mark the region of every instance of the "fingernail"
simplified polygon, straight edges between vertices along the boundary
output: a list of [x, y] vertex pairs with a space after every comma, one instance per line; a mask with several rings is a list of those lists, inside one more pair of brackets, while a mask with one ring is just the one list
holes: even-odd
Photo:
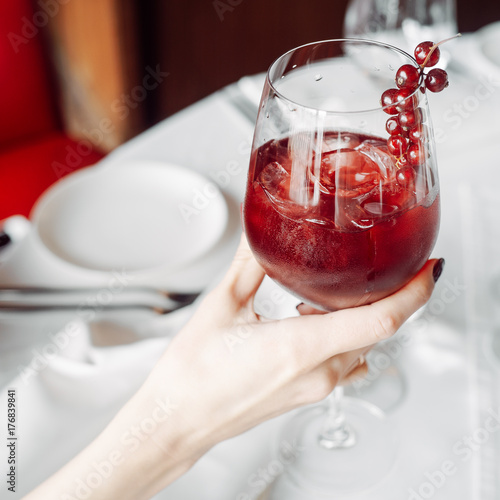
[[437, 282], [442, 273], [444, 266], [445, 262], [445, 258], [440, 258], [436, 263], [434, 266], [433, 271], [433, 276], [434, 282]]

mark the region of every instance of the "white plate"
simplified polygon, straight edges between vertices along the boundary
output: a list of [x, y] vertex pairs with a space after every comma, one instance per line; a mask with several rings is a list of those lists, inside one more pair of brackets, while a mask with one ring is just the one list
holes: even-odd
[[145, 161], [137, 161], [110, 167], [90, 167], [63, 178], [45, 192], [34, 207], [31, 216], [39, 237], [47, 249], [60, 258], [74, 265], [99, 271], [126, 270], [130, 271], [149, 270], [159, 267], [173, 269], [197, 259], [211, 248], [221, 237], [227, 224], [228, 212], [224, 198], [215, 184], [202, 176], [185, 168], [165, 163]]

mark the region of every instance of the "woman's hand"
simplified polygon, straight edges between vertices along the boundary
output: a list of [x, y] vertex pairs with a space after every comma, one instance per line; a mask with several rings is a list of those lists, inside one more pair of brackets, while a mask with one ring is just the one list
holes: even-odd
[[[302, 405], [313, 403], [325, 398], [336, 385], [360, 367], [360, 359], [376, 343], [393, 335], [404, 322], [430, 298], [434, 285], [432, 269], [436, 261], [429, 261], [417, 276], [401, 290], [387, 298], [370, 305], [323, 314], [302, 308], [302, 316], [279, 320], [270, 320], [256, 316], [253, 306], [254, 296], [264, 277], [264, 272], [254, 259], [243, 237], [231, 268], [222, 282], [203, 302], [190, 322], [173, 341], [149, 379], [144, 389], [153, 392], [166, 383], [169, 388], [169, 397], [183, 407], [197, 433], [199, 442], [203, 442], [207, 448], [224, 439], [236, 435], [265, 420]], [[203, 414], [202, 426], [198, 419]]]
[[[429, 261], [415, 278], [398, 292], [373, 304], [326, 314], [317, 314], [306, 306], [300, 307], [301, 316], [280, 320], [270, 320], [257, 316], [253, 308], [254, 296], [264, 277], [264, 272], [256, 262], [243, 238], [230, 269], [220, 285], [205, 298], [191, 320], [174, 339], [143, 386], [96, 441], [56, 476], [64, 489], [46, 490], [56, 499], [54, 492], [68, 491], [68, 482], [63, 480], [94, 461], [118, 452], [125, 459], [109, 479], [93, 491], [91, 498], [108, 498], [137, 499], [150, 497], [188, 469], [197, 459], [218, 442], [241, 433], [265, 420], [302, 405], [316, 402], [326, 397], [337, 384], [364, 371], [363, 356], [376, 343], [392, 336], [403, 323], [430, 298], [434, 285], [433, 275], [439, 274], [443, 261]], [[141, 444], [132, 452], [122, 437], [133, 433], [134, 428]]]

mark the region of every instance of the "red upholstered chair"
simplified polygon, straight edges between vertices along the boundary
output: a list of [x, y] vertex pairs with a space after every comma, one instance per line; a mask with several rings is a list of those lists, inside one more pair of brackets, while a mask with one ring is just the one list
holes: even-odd
[[43, 191], [61, 177], [76, 169], [96, 163], [104, 155], [93, 149], [87, 141], [76, 141], [67, 136], [62, 129], [57, 107], [55, 91], [50, 78], [50, 66], [44, 53], [42, 36], [37, 26], [41, 26], [49, 14], [42, 11], [39, 3], [34, 9], [30, 0], [0, 0], [0, 189], [0, 220], [14, 214], [28, 215], [35, 201]]

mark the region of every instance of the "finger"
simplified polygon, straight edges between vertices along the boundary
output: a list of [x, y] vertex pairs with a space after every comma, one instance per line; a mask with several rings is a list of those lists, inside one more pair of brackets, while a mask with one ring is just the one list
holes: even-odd
[[295, 399], [298, 405], [306, 404], [310, 404], [321, 400], [328, 396], [339, 383], [345, 379], [348, 374], [356, 370], [360, 365], [360, 360], [370, 350], [365, 348], [340, 354], [332, 357], [323, 362], [309, 372], [301, 374], [296, 383], [296, 392]]
[[353, 383], [366, 377], [369, 369], [366, 360], [363, 359], [356, 367], [347, 374], [340, 380], [339, 384], [343, 386], [352, 384]]
[[221, 287], [225, 288], [229, 293], [232, 299], [240, 306], [248, 304], [255, 294], [265, 276], [265, 272], [255, 259], [248, 245], [245, 235], [242, 234], [239, 247], [236, 252], [231, 265], [226, 275], [221, 283]]
[[[295, 347], [302, 357], [302, 362], [306, 363], [306, 358], [310, 355], [310, 364], [318, 363], [318, 357], [323, 355], [325, 360], [336, 354], [369, 346], [392, 336], [403, 323], [416, 311], [428, 301], [434, 288], [433, 270], [438, 260], [430, 260], [408, 284], [393, 294], [372, 304], [321, 315], [314, 314], [287, 319], [285, 325], [289, 333], [294, 336]], [[306, 331], [314, 332], [314, 335], [303, 335]]]
[[337, 371], [339, 381], [345, 379], [349, 374], [358, 369], [361, 365], [366, 364], [366, 356], [373, 346], [368, 347], [370, 348], [364, 348], [346, 352], [338, 355], [336, 355], [322, 363], [318, 368], [325, 368]]
[[324, 314], [327, 312], [326, 311], [315, 308], [313, 306], [303, 303], [301, 303], [296, 306], [296, 308], [300, 315], [306, 316], [304, 315], [319, 314]]

